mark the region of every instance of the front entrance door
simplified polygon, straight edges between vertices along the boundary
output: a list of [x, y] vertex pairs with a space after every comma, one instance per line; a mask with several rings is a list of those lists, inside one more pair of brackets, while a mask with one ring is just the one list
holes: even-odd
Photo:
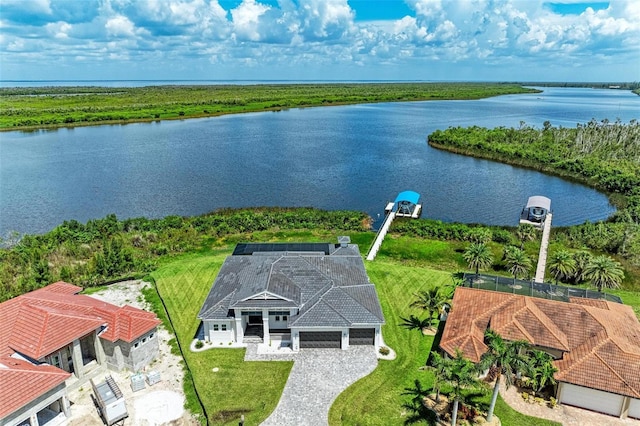
[[248, 320], [248, 324], [251, 325], [262, 325], [263, 323], [261, 314], [260, 316], [256, 315], [249, 315]]

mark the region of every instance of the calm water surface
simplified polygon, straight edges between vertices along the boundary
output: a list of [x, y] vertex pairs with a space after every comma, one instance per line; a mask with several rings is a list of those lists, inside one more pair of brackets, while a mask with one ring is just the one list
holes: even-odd
[[408, 189], [421, 193], [424, 206], [423, 217], [452, 221], [515, 225], [522, 206], [530, 195], [544, 195], [552, 199], [555, 225], [568, 225], [604, 219], [614, 211], [606, 196], [590, 188], [520, 168], [443, 152], [430, 148], [425, 141], [428, 133], [451, 126], [518, 126], [521, 121], [540, 127], [546, 119], [556, 126], [574, 127], [591, 119], [628, 120], [640, 118], [640, 98], [627, 91], [545, 88], [543, 94], [506, 96], [474, 101], [442, 101], [359, 105], [257, 113], [190, 120], [63, 129], [49, 131], [0, 133], [0, 236], [12, 230], [30, 233], [46, 232], [67, 219], [88, 220], [114, 213], [120, 218], [144, 216], [155, 218], [170, 215], [196, 215], [224, 207], [269, 206], [311, 206], [326, 209], [364, 210], [375, 219], [400, 191]]

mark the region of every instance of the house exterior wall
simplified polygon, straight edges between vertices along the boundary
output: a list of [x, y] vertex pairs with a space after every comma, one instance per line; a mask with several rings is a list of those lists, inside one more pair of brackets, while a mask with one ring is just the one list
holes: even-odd
[[40, 397], [0, 420], [0, 426], [16, 426], [26, 421], [28, 422], [31, 416], [36, 415], [39, 411], [52, 405], [61, 400], [62, 410], [68, 416], [70, 414], [69, 403], [67, 398], [66, 383], [62, 383]]
[[204, 320], [203, 323], [205, 340], [214, 343], [220, 343], [227, 344], [231, 342], [235, 342], [235, 321], [231, 320]]
[[129, 357], [130, 348], [127, 346], [125, 351], [123, 351], [123, 346], [120, 341], [116, 342], [112, 342], [102, 339], [101, 340], [105, 355], [107, 366], [110, 369], [116, 371], [120, 371], [124, 369], [126, 365], [124, 360]]
[[135, 372], [140, 371], [154, 359], [158, 356], [159, 350], [159, 345], [157, 333], [157, 328], [154, 329], [130, 343], [120, 340], [113, 342], [101, 339], [104, 352], [108, 368], [112, 370], [119, 371], [126, 369]]
[[140, 371], [154, 359], [158, 356], [159, 350], [159, 345], [157, 333], [157, 329], [155, 327], [153, 330], [140, 337], [130, 344], [130, 353], [129, 360], [124, 360], [128, 368], [135, 372]]
[[289, 316], [290, 318], [290, 311], [269, 311], [269, 325], [270, 329], [287, 329], [288, 321]]

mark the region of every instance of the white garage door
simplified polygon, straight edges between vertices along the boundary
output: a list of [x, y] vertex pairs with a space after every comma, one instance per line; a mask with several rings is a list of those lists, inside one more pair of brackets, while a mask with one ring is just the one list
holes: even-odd
[[629, 409], [628, 414], [629, 417], [632, 417], [640, 420], [640, 399], [633, 399], [633, 397], [630, 401]]
[[610, 393], [565, 383], [562, 383], [563, 389], [561, 395], [562, 401], [559, 402], [566, 404], [616, 416], [620, 415], [621, 410], [624, 397], [620, 395]]

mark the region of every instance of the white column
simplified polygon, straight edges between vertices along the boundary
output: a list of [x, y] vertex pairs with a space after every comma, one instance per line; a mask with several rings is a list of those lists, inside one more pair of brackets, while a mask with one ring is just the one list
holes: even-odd
[[349, 328], [343, 328], [341, 332], [342, 334], [341, 345], [341, 349], [343, 350], [347, 350], [349, 347]]
[[268, 345], [270, 344], [269, 323], [269, 314], [268, 309], [264, 309], [262, 310], [263, 330], [263, 342]]
[[381, 328], [380, 326], [376, 326], [375, 328], [375, 332], [374, 343], [376, 350], [380, 348], [382, 344]]
[[63, 413], [64, 413], [67, 418], [71, 416], [70, 403], [68, 398], [66, 395], [61, 397], [61, 404]]
[[30, 426], [39, 426], [39, 423], [37, 417], [37, 413], [35, 413], [31, 415], [29, 420], [30, 424]]
[[235, 340], [237, 344], [242, 344], [243, 342], [244, 333], [242, 321], [242, 316], [240, 311], [236, 309], [235, 314]]
[[299, 332], [296, 328], [296, 330], [291, 330], [291, 345], [292, 349], [294, 352], [298, 352], [300, 348], [299, 345]]

